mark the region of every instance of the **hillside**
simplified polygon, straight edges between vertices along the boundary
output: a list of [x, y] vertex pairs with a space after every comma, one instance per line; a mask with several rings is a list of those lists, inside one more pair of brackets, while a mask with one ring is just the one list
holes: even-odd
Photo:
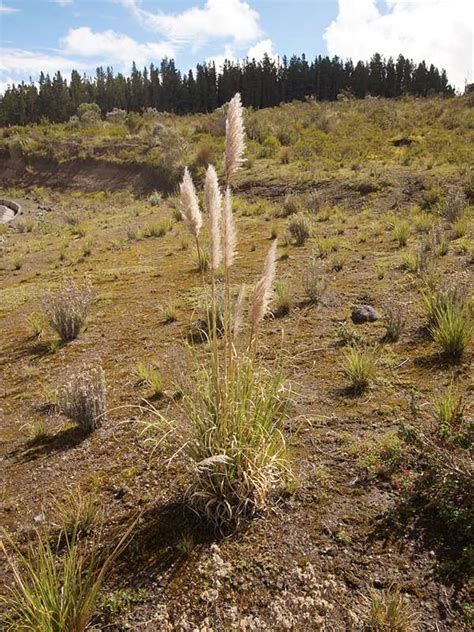
[[[377, 99], [292, 103], [245, 114], [246, 160], [232, 182], [233, 208], [237, 231], [237, 257], [229, 283], [232, 298], [243, 284], [250, 296], [273, 238], [278, 238], [277, 282], [270, 309], [259, 329], [258, 366], [272, 375], [282, 371], [285, 412], [281, 427], [292, 475], [270, 493], [267, 505], [240, 525], [217, 530], [189, 508], [185, 492], [196, 476], [196, 464], [185, 454], [189, 420], [183, 410], [183, 388], [196, 388], [196, 364], [208, 361], [208, 346], [196, 332], [196, 322], [205, 319], [209, 270], [199, 271], [194, 241], [181, 217], [178, 186], [188, 165], [201, 199], [207, 164], [213, 163], [222, 182], [226, 107], [209, 114], [178, 116], [152, 112], [107, 122], [91, 117], [64, 124], [4, 128], [0, 134], [0, 198], [20, 203], [23, 212], [0, 228], [0, 447], [3, 467], [1, 522], [23, 550], [46, 525], [53, 542], [67, 517], [90, 517], [81, 535], [87, 546], [97, 536], [110, 545], [128, 531], [128, 545], [112, 563], [92, 620], [96, 630], [468, 630], [472, 624], [472, 439], [474, 407], [473, 337], [474, 259], [474, 113], [471, 96], [442, 99]], [[107, 388], [107, 416], [100, 428], [88, 434], [61, 412], [57, 391], [85, 363], [103, 366]], [[88, 278], [93, 292], [88, 317], [78, 337], [65, 345], [47, 322], [43, 307], [47, 291], [62, 287], [69, 276], [80, 286]], [[463, 351], [451, 353], [433, 325], [437, 308], [448, 295]], [[353, 323], [354, 307], [376, 312], [373, 322]], [[5, 557], [1, 561], [4, 587], [14, 582]], [[210, 240], [206, 213], [200, 243], [207, 252]], [[217, 272], [218, 287], [224, 285], [224, 274]]]

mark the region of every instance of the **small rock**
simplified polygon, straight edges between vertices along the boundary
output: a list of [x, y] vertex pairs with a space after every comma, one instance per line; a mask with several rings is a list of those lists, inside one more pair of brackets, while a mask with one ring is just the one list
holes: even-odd
[[39, 524], [43, 522], [44, 518], [42, 514], [37, 514], [39, 515], [34, 516], [33, 521], [37, 524]]
[[362, 305], [353, 307], [351, 317], [353, 324], [361, 324], [367, 322], [373, 322], [379, 320], [380, 316], [376, 310], [372, 306], [368, 305]]

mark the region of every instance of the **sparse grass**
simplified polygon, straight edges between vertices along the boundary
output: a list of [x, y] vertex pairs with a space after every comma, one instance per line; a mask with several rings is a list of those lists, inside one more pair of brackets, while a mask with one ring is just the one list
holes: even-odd
[[34, 339], [38, 339], [42, 338], [47, 322], [44, 314], [33, 312], [26, 317], [26, 323], [31, 332], [31, 337]]
[[101, 366], [83, 365], [80, 369], [72, 373], [67, 381], [58, 391], [58, 404], [62, 413], [75, 422], [86, 432], [91, 432], [100, 427], [105, 419], [106, 409], [106, 388], [104, 372]]
[[43, 306], [50, 325], [58, 334], [62, 342], [69, 342], [77, 338], [85, 322], [88, 313], [92, 295], [91, 284], [87, 283], [81, 286], [76, 284], [72, 278], [67, 278], [63, 284], [55, 292], [47, 291], [43, 298]]
[[39, 420], [27, 425], [28, 438], [30, 443], [34, 445], [42, 442], [46, 440], [49, 436], [46, 422], [42, 419]]
[[446, 193], [444, 200], [441, 205], [441, 212], [444, 217], [449, 223], [453, 224], [463, 215], [466, 205], [466, 198], [464, 192], [458, 187], [450, 187]]
[[56, 501], [54, 505], [54, 510], [55, 520], [62, 531], [69, 537], [86, 535], [90, 533], [94, 526], [98, 525], [101, 521], [102, 516], [98, 497], [95, 491], [85, 493], [80, 487], [78, 487], [69, 491], [60, 502]]
[[370, 433], [363, 439], [355, 441], [351, 447], [350, 452], [357, 456], [357, 465], [371, 473], [382, 478], [390, 478], [391, 474], [396, 470], [402, 461], [403, 453], [403, 443], [397, 431], [389, 431], [382, 433]]
[[208, 252], [201, 249], [200, 251], [194, 250], [193, 256], [194, 264], [194, 269], [198, 272], [204, 273], [208, 271], [210, 264], [210, 257]]
[[362, 337], [360, 333], [355, 329], [349, 325], [345, 323], [341, 323], [338, 327], [336, 332], [337, 340], [339, 346], [354, 346], [358, 345], [362, 343]]
[[350, 387], [354, 394], [359, 394], [367, 388], [375, 376], [377, 371], [376, 364], [375, 353], [373, 349], [356, 346], [352, 346], [345, 352], [343, 364], [343, 372], [345, 376], [349, 381]]
[[163, 393], [163, 385], [162, 380], [156, 368], [141, 361], [137, 363], [136, 372], [141, 383], [150, 388], [152, 393], [152, 397], [156, 399], [161, 397]]
[[339, 249], [340, 241], [337, 237], [324, 237], [316, 240], [316, 248], [321, 258], [327, 257], [331, 252], [335, 252]]

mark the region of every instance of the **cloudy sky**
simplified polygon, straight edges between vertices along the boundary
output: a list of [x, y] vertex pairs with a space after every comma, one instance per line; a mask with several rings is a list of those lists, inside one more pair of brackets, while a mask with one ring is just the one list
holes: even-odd
[[425, 60], [447, 70], [450, 81], [462, 91], [466, 80], [473, 82], [473, 38], [474, 4], [473, 0], [0, 0], [0, 90], [10, 83], [37, 77], [40, 70], [52, 73], [58, 70], [68, 75], [73, 68], [92, 74], [98, 65], [113, 66], [115, 71], [128, 72], [133, 59], [139, 65], [157, 63], [164, 56], [175, 58], [178, 68], [185, 70], [204, 60], [213, 59], [219, 64], [226, 58], [260, 57], [266, 52], [274, 56], [306, 53], [309, 58], [319, 54], [337, 55], [343, 58], [368, 59], [376, 50], [386, 56], [397, 56], [400, 51], [418, 61]]

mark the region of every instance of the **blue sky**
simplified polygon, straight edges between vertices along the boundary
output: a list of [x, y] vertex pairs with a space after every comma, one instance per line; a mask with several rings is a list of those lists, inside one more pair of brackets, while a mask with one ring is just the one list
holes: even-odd
[[116, 71], [128, 72], [132, 59], [140, 65], [158, 62], [164, 56], [173, 57], [180, 69], [186, 70], [203, 60], [213, 59], [219, 64], [226, 58], [261, 57], [265, 51], [274, 56], [305, 52], [310, 58], [320, 53], [367, 60], [376, 50], [387, 56], [402, 52], [418, 61], [424, 59], [448, 70], [448, 77], [461, 89], [466, 79], [472, 81], [472, 10], [470, 0], [0, 0], [0, 89], [12, 82], [37, 78], [40, 69], [52, 73], [59, 68], [67, 77], [73, 67], [91, 74], [97, 65], [112, 65]]

